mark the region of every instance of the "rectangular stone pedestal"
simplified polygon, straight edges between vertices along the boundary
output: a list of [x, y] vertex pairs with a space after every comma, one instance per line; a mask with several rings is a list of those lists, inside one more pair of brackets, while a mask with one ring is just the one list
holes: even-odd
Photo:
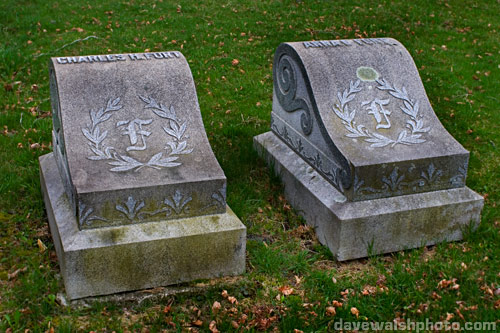
[[321, 243], [328, 246], [337, 260], [341, 261], [365, 257], [369, 255], [386, 253], [429, 245], [444, 241], [454, 241], [463, 239], [463, 230], [471, 225], [476, 228], [480, 221], [480, 213], [483, 206], [483, 197], [466, 187], [363, 201], [350, 202], [328, 182], [271, 131], [254, 137], [254, 145], [259, 154], [272, 166], [283, 182], [285, 195], [290, 204], [303, 216], [308, 224], [314, 228]]
[[93, 229], [80, 230], [64, 189], [53, 154], [51, 153], [40, 157], [41, 185], [50, 226], [67, 294], [70, 299], [109, 294], [175, 284], [198, 279], [240, 274], [245, 271], [246, 228], [228, 206], [226, 213], [157, 222], [151, 222]]

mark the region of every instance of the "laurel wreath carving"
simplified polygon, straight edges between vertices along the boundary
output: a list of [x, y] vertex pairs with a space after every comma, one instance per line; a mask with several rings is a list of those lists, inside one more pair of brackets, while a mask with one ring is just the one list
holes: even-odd
[[146, 162], [142, 162], [126, 154], [119, 154], [114, 147], [105, 145], [104, 141], [109, 133], [106, 131], [102, 132], [99, 125], [110, 119], [114, 112], [124, 108], [120, 103], [120, 98], [113, 99], [109, 99], [105, 108], [90, 111], [90, 116], [91, 124], [82, 129], [83, 135], [88, 139], [91, 150], [95, 155], [86, 157], [91, 160], [106, 160], [111, 161], [107, 164], [114, 166], [110, 171], [117, 172], [122, 172], [131, 170], [138, 171], [146, 166], [155, 169], [159, 169], [179, 166], [183, 163], [178, 162], [179, 155], [192, 153], [193, 148], [188, 148], [187, 138], [189, 137], [185, 134], [187, 127], [187, 121], [181, 122], [176, 116], [175, 110], [172, 105], [168, 108], [151, 97], [138, 96], [146, 104], [145, 109], [151, 109], [158, 117], [168, 120], [168, 126], [164, 126], [163, 129], [167, 135], [174, 139], [166, 143], [166, 158], [163, 151], [154, 155]]
[[384, 79], [375, 80], [380, 85], [376, 87], [380, 90], [386, 91], [391, 95], [396, 98], [403, 101], [403, 106], [400, 107], [401, 111], [410, 118], [406, 121], [407, 129], [403, 129], [395, 140], [377, 132], [371, 132], [362, 124], [356, 124], [355, 118], [356, 110], [350, 111], [348, 104], [354, 99], [356, 94], [362, 90], [359, 79], [354, 83], [351, 81], [348, 89], [344, 90], [342, 94], [339, 91], [337, 95], [338, 101], [332, 108], [336, 115], [341, 119], [343, 124], [348, 131], [347, 137], [356, 138], [365, 138], [364, 141], [371, 143], [371, 147], [379, 148], [390, 145], [393, 147], [398, 144], [411, 145], [425, 142], [426, 140], [421, 138], [422, 134], [429, 131], [431, 127], [424, 127], [423, 116], [419, 116], [419, 105], [418, 101], [411, 99], [404, 87], [400, 89], [392, 85]]

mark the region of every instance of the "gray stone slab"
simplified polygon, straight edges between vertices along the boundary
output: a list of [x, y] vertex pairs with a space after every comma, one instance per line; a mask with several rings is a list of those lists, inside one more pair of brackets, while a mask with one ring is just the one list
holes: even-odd
[[194, 83], [187, 61], [180, 52], [164, 52], [51, 58], [50, 76], [54, 131], [54, 150], [59, 169], [73, 210], [82, 229], [162, 220], [226, 212], [226, 179], [211, 149], [204, 129]]
[[71, 300], [85, 297], [102, 295], [168, 285], [198, 279], [241, 274], [245, 269], [246, 228], [228, 207], [225, 213], [163, 221], [80, 230], [57, 167], [53, 152], [40, 157], [40, 170], [42, 190], [47, 211], [51, 232], [58, 257], [67, 295]]
[[341, 261], [435, 244], [439, 242], [460, 240], [463, 236], [462, 230], [472, 225], [477, 226], [480, 221], [480, 215], [483, 204], [483, 197], [466, 187], [355, 202], [350, 201], [329, 182], [278, 138], [274, 133], [268, 132], [254, 137], [254, 146], [259, 153], [282, 179], [286, 198], [315, 230], [321, 243], [329, 247], [335, 257]]
[[274, 85], [271, 129], [277, 135], [351, 201], [357, 201], [461, 187], [465, 186], [469, 153], [446, 131], [433, 111], [413, 60], [402, 44], [390, 38], [283, 43], [276, 50], [273, 69]]

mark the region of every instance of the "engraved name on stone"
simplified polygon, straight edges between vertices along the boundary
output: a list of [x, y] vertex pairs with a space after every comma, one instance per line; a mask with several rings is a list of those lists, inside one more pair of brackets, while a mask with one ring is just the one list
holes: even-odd
[[392, 46], [399, 45], [395, 41], [387, 38], [380, 38], [374, 39], [366, 38], [364, 39], [342, 40], [333, 40], [313, 41], [303, 42], [303, 46], [306, 48], [323, 48], [334, 47], [349, 46], [353, 46], [360, 45], [358, 46], [375, 45], [388, 45]]
[[172, 59], [179, 58], [180, 56], [178, 52], [175, 51], [171, 52], [161, 52], [145, 53], [123, 54], [96, 55], [92, 56], [84, 56], [62, 57], [57, 57], [57, 62], [60, 64], [69, 64], [92, 63], [106, 62], [129, 61], [149, 60]]

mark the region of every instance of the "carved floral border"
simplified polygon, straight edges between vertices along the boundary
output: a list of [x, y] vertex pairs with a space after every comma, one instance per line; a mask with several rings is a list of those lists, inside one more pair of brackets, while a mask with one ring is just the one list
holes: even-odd
[[[212, 193], [210, 197], [210, 202], [199, 210], [196, 215], [192, 215], [191, 206], [193, 199], [192, 193], [187, 194], [177, 189], [174, 193], [166, 197], [156, 205], [159, 209], [152, 211], [145, 211], [145, 199], [128, 196], [127, 200], [115, 205], [115, 211], [119, 212], [123, 218], [127, 220], [131, 223], [139, 223], [149, 221], [148, 219], [163, 213], [164, 217], [169, 219], [173, 217], [191, 216], [195, 216], [207, 214], [214, 210], [226, 208], [226, 183], [220, 189]], [[80, 202], [78, 220], [81, 227], [84, 225], [91, 226], [93, 221], [97, 221], [110, 222], [110, 220], [94, 214], [95, 209]]]

